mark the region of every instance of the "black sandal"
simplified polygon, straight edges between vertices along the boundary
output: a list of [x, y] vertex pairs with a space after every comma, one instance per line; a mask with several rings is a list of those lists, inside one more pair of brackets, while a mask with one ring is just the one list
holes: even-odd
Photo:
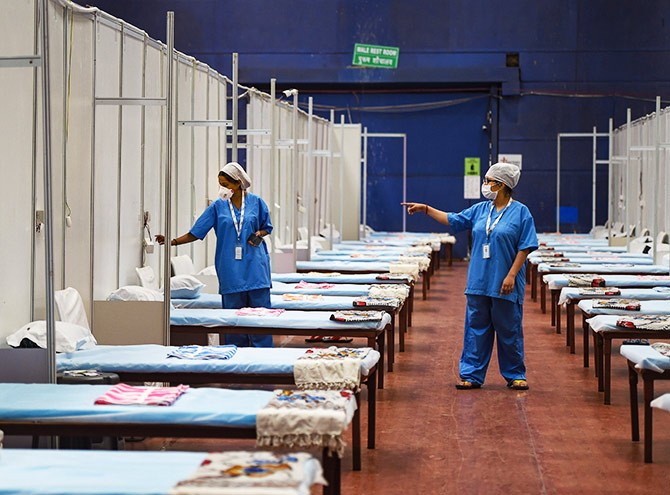
[[461, 380], [455, 384], [456, 389], [462, 390], [466, 390], [477, 389], [481, 388], [481, 384], [476, 383], [466, 380]]

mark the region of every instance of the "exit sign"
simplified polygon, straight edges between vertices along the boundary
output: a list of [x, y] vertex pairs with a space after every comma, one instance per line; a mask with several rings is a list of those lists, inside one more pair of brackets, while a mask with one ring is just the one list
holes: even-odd
[[399, 48], [395, 47], [361, 44], [356, 43], [354, 49], [353, 60], [352, 65], [365, 67], [386, 68], [392, 69], [397, 68], [399, 53]]

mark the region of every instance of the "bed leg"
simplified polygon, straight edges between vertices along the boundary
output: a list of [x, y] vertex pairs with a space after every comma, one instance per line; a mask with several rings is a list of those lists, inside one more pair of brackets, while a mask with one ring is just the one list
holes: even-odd
[[644, 392], [644, 463], [652, 463], [652, 446], [653, 424], [653, 419], [652, 408], [650, 404], [654, 397], [654, 384], [653, 380], [644, 378], [643, 382]]
[[358, 406], [354, 414], [352, 422], [352, 449], [353, 471], [361, 471], [361, 427], [360, 400], [361, 396], [360, 391], [355, 393], [356, 402]]
[[375, 449], [376, 429], [376, 376], [376, 368], [369, 376], [367, 381], [368, 401], [368, 449]]
[[639, 441], [639, 417], [637, 393], [638, 375], [631, 361], [628, 361], [629, 385], [630, 415], [631, 413], [631, 433], [632, 441], [636, 442]]

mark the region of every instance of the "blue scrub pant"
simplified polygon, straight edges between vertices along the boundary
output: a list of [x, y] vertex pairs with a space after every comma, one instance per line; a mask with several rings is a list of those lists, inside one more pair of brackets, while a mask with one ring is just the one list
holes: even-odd
[[[222, 305], [223, 309], [238, 309], [246, 307], [260, 307], [271, 308], [270, 289], [265, 288], [222, 295]], [[239, 347], [273, 347], [273, 339], [271, 335], [230, 334], [226, 334], [225, 339], [225, 343], [231, 345], [235, 345]]]
[[518, 379], [526, 379], [526, 370], [524, 362], [524, 346], [522, 324], [523, 306], [519, 303], [493, 297], [474, 295], [466, 295], [467, 303], [463, 349], [460, 364], [460, 376], [462, 380], [467, 380], [477, 384], [484, 384], [486, 373], [492, 354], [494, 339], [497, 335], [497, 349], [500, 372], [507, 382]]

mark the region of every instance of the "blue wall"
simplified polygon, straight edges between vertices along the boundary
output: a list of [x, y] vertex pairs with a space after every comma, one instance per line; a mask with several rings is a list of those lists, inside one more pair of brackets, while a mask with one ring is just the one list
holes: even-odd
[[[176, 48], [229, 75], [232, 51], [240, 53], [240, 83], [265, 88], [274, 76], [281, 88], [298, 87], [302, 104], [312, 94], [316, 103], [344, 109], [347, 121], [360, 122], [372, 132], [406, 132], [408, 136], [408, 197], [451, 211], [468, 205], [462, 197], [463, 157], [478, 156], [486, 163], [490, 138], [493, 152], [523, 154], [523, 172], [516, 196], [531, 208], [539, 230], [555, 229], [556, 135], [560, 132], [606, 132], [611, 117], [616, 127], [625, 122], [626, 109], [631, 107], [634, 118], [654, 111], [656, 95], [670, 100], [670, 27], [670, 1], [588, 0], [541, 1], [533, 0], [426, 0], [400, 1], [346, 0], [227, 1], [213, 0], [88, 0], [84, 3], [96, 6], [147, 31], [153, 37], [165, 40], [165, 11], [175, 10]], [[377, 229], [397, 230], [399, 226], [398, 144], [371, 142], [368, 203], [369, 221]], [[562, 149], [562, 205], [578, 208], [578, 223], [563, 225], [563, 230], [587, 231], [591, 225], [591, 143], [589, 139], [566, 142]], [[350, 66], [355, 42], [399, 46], [400, 54], [398, 70], [363, 69]], [[481, 97], [462, 104], [428, 111], [373, 113], [360, 108], [435, 102], [475, 96]], [[598, 224], [606, 221], [606, 168], [598, 172]], [[438, 227], [425, 219], [411, 218], [408, 229], [433, 230]], [[506, 67], [507, 52], [519, 53], [519, 68]], [[489, 107], [493, 112], [493, 130], [481, 131]], [[598, 159], [606, 158], [607, 140], [600, 140]]]

